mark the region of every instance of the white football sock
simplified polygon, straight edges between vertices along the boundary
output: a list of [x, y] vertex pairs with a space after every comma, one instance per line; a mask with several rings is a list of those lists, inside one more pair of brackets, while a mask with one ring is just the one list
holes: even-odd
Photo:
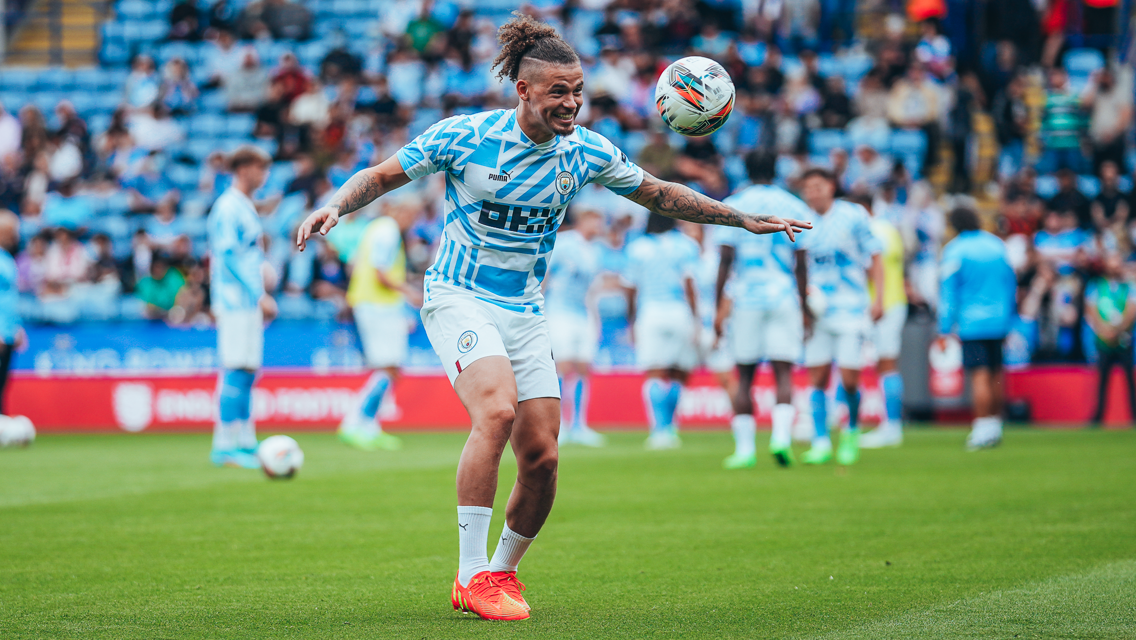
[[493, 572], [505, 571], [510, 572], [515, 572], [522, 558], [535, 538], [527, 538], [511, 530], [506, 522], [503, 528], [501, 537], [489, 566], [489, 570]]
[[489, 564], [487, 550], [488, 533], [492, 515], [492, 508], [473, 506], [458, 506], [459, 546], [459, 562], [458, 581], [464, 587], [468, 585], [473, 576], [489, 569]]
[[242, 449], [256, 449], [258, 445], [256, 434], [255, 423], [250, 419], [248, 420], [241, 420], [237, 422], [237, 446]]
[[772, 425], [771, 444], [781, 447], [786, 447], [791, 445], [792, 441], [792, 429], [796, 416], [796, 410], [794, 406], [790, 404], [776, 404], [772, 410]]
[[754, 417], [750, 414], [736, 414], [731, 421], [731, 427], [735, 441], [735, 455], [742, 456], [750, 456], [755, 455], [756, 450], [755, 439], [756, 427]]
[[832, 446], [832, 441], [829, 435], [825, 435], [823, 436], [814, 436], [812, 440], [812, 447], [826, 447], [831, 450]]
[[902, 433], [903, 424], [901, 420], [887, 420], [881, 425], [890, 433]]
[[228, 451], [236, 448], [236, 423], [231, 422], [227, 423], [218, 420], [215, 424], [212, 446], [213, 449], [219, 451]]

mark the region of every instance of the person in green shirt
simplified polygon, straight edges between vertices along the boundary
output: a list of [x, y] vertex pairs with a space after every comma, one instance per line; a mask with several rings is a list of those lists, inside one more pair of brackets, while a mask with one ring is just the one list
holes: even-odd
[[170, 310], [175, 306], [177, 294], [185, 284], [185, 279], [179, 270], [171, 267], [168, 257], [161, 254], [155, 254], [152, 261], [149, 275], [138, 282], [135, 288], [135, 296], [146, 304], [145, 315], [151, 318], [165, 318]]
[[406, 35], [409, 45], [420, 54], [425, 52], [434, 37], [445, 30], [443, 25], [432, 16], [433, 2], [427, 1], [422, 3], [422, 10], [420, 16], [408, 23], [406, 31]]
[[1133, 326], [1136, 322], [1136, 284], [1126, 277], [1123, 260], [1117, 253], [1110, 253], [1105, 257], [1103, 273], [1089, 283], [1086, 291], [1084, 316], [1095, 335], [1095, 342], [1099, 355], [1098, 366], [1099, 376], [1097, 404], [1092, 423], [1099, 426], [1102, 422], [1106, 404], [1109, 380], [1112, 368], [1119, 365], [1125, 372], [1130, 411], [1136, 416], [1136, 384], [1134, 380], [1133, 335]]
[[1048, 173], [1065, 168], [1080, 172], [1084, 163], [1084, 158], [1081, 147], [1081, 139], [1086, 122], [1083, 103], [1081, 97], [1075, 93], [1070, 86], [1067, 73], [1062, 67], [1055, 67], [1048, 72], [1048, 86], [1041, 127], [1041, 135], [1044, 148], [1044, 153], [1039, 170]]

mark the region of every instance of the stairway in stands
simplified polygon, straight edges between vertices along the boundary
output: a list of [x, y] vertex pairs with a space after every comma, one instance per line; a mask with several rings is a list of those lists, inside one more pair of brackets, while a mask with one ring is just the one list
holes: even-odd
[[[16, 29], [9, 43], [8, 52], [3, 61], [4, 65], [21, 66], [46, 66], [57, 63], [72, 67], [96, 65], [99, 42], [99, 26], [109, 15], [110, 8], [107, 0], [35, 0], [28, 7], [25, 19]], [[57, 34], [53, 36], [53, 25], [56, 21], [59, 26]]]

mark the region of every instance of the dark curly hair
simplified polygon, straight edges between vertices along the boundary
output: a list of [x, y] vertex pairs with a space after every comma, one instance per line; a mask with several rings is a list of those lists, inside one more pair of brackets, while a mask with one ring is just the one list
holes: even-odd
[[557, 64], [579, 64], [579, 58], [574, 50], [557, 32], [553, 27], [519, 12], [514, 12], [511, 20], [500, 27], [498, 34], [498, 40], [502, 48], [493, 62], [493, 68], [499, 67], [497, 79], [507, 78], [513, 82], [517, 81], [522, 62], [525, 58]]

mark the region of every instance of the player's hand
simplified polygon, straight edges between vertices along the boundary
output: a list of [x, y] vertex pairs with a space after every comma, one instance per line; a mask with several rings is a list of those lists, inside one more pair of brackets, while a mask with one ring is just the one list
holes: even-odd
[[297, 246], [301, 252], [306, 248], [306, 245], [312, 234], [317, 232], [324, 236], [338, 223], [339, 213], [337, 208], [325, 206], [315, 210], [306, 218], [297, 231]]
[[884, 313], [882, 302], [878, 302], [873, 302], [870, 308], [870, 312], [871, 318], [873, 322], [877, 322], [883, 317]]
[[802, 314], [804, 334], [803, 336], [805, 340], [811, 339], [813, 332], [816, 319], [811, 310], [804, 309]]
[[713, 329], [717, 338], [721, 338], [724, 334], [724, 327], [725, 323], [728, 318], [728, 312], [723, 305], [716, 312], [713, 324]]
[[257, 303], [262, 313], [265, 322], [271, 322], [278, 316], [278, 307], [273, 297], [267, 294], [263, 294]]
[[752, 233], [759, 234], [786, 233], [791, 241], [795, 241], [795, 236], [798, 232], [812, 228], [812, 223], [793, 219], [784, 219], [774, 216], [762, 216], [746, 217], [745, 228]]
[[15, 352], [22, 353], [26, 351], [29, 343], [26, 332], [23, 327], [18, 327], [14, 338], [13, 347]]

